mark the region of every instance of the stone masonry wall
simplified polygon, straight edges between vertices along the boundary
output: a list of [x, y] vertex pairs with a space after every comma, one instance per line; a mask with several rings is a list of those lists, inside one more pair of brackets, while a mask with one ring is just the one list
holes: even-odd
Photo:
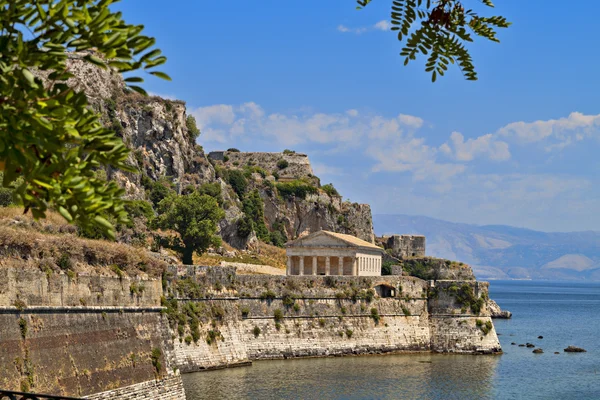
[[153, 380], [132, 385], [84, 397], [87, 399], [94, 400], [111, 400], [116, 399], [139, 400], [180, 400], [185, 399], [185, 393], [182, 380], [179, 374], [160, 380]]
[[[208, 154], [209, 159], [222, 162], [229, 168], [241, 168], [247, 165], [252, 165], [257, 166], [270, 173], [277, 172], [281, 181], [313, 177], [313, 173], [308, 156], [305, 154], [295, 153], [291, 154], [262, 152], [236, 152], [226, 151], [224, 152], [212, 152]], [[276, 164], [281, 160], [285, 160], [288, 164], [287, 168], [280, 169]]]
[[[171, 377], [175, 371], [169, 362], [172, 345], [168, 324], [160, 306], [161, 282], [156, 280], [131, 280], [125, 277], [80, 276], [71, 278], [61, 274], [46, 274], [34, 269], [1, 269], [0, 277], [0, 387], [8, 390], [27, 391], [72, 396], [82, 396], [145, 382]], [[154, 391], [149, 390], [144, 398], [163, 399], [161, 395], [153, 396]]]
[[488, 307], [488, 292], [489, 286], [488, 282], [466, 281], [436, 281], [430, 291], [429, 308], [431, 315], [431, 349], [436, 352], [465, 353], [498, 353], [502, 351]]
[[33, 306], [116, 306], [125, 307], [160, 306], [160, 298], [162, 294], [162, 286], [161, 281], [156, 279], [146, 280], [100, 276], [82, 275], [71, 277], [63, 273], [59, 274], [47, 274], [37, 269], [29, 268], [2, 268], [0, 272], [0, 306], [13, 306], [19, 303], [22, 307]]
[[[477, 321], [483, 324], [489, 320], [485, 308], [479, 316], [466, 311], [463, 315], [448, 315], [447, 310], [461, 308], [450, 295], [430, 308], [429, 282], [410, 277], [327, 277], [313, 276], [293, 277], [239, 276], [213, 268], [189, 269], [196, 285], [192, 295], [175, 288], [179, 285], [175, 281], [171, 290], [181, 298], [177, 303], [180, 311], [189, 307], [195, 309], [199, 318], [198, 341], [191, 340], [189, 325], [178, 333], [177, 323], [171, 325], [175, 339], [172, 363], [185, 372], [227, 367], [262, 359], [422, 351], [477, 353], [491, 353], [501, 351], [495, 331], [483, 332]], [[375, 294], [381, 285], [396, 289], [396, 296], [383, 298]], [[479, 292], [482, 296], [488, 286], [482, 285]], [[185, 286], [189, 289], [192, 284], [187, 280]], [[171, 315], [174, 321], [178, 315]]]

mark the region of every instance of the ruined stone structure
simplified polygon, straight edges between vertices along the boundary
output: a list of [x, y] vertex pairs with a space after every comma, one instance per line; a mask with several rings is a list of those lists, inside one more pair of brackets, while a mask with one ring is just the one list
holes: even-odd
[[287, 275], [341, 275], [364, 276], [381, 276], [381, 270], [383, 249], [370, 243], [350, 235], [342, 234], [321, 230], [290, 242], [286, 245], [287, 261]]
[[[212, 151], [207, 155], [210, 160], [221, 162], [228, 168], [242, 168], [247, 165], [259, 167], [270, 173], [277, 172], [280, 182], [306, 178], [311, 179], [315, 177], [307, 154], [297, 153], [258, 152], [215, 151]], [[288, 166], [282, 167], [280, 163], [283, 159]]]
[[391, 255], [396, 258], [403, 259], [414, 257], [421, 257], [425, 256], [426, 240], [425, 236], [419, 235], [393, 235], [389, 236], [384, 236], [382, 241], [386, 250], [391, 250]]

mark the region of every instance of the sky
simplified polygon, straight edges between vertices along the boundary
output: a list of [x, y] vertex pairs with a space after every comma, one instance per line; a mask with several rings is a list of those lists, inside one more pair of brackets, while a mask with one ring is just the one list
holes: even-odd
[[[424, 69], [425, 60], [420, 58], [405, 67], [399, 53], [402, 46], [389, 28], [390, 0], [374, 0], [365, 10], [356, 11], [354, 0], [263, 0], [256, 2], [245, 0], [196, 1], [124, 0], [116, 5], [128, 23], [143, 24], [169, 59], [163, 70], [172, 76], [172, 83], [149, 77], [143, 85], [153, 94], [186, 101], [188, 112], [195, 116], [202, 133], [197, 141], [207, 151], [237, 148], [243, 151], [279, 151], [290, 149], [307, 154], [322, 183], [332, 182], [344, 197], [354, 202], [369, 203], [374, 214], [409, 214], [475, 224], [501, 224], [546, 231], [600, 230], [600, 183], [599, 177], [600, 101], [599, 58], [595, 29], [600, 1], [580, 0], [577, 7], [559, 7], [546, 0], [496, 0], [496, 9], [481, 9], [483, 15], [504, 15], [514, 25], [499, 32], [500, 44], [479, 40], [469, 46], [480, 80], [473, 82], [464, 80], [458, 68], [451, 69], [434, 84]], [[463, 0], [466, 9], [479, 1]]]

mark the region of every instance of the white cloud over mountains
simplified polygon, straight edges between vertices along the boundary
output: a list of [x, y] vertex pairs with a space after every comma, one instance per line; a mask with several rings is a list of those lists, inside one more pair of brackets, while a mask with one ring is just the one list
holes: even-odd
[[[600, 116], [572, 113], [567, 117], [555, 120], [510, 123], [494, 132], [466, 138], [462, 133], [452, 132], [443, 140], [430, 138], [431, 125], [418, 116], [400, 114], [390, 117], [355, 109], [332, 113], [316, 112], [308, 109], [286, 112], [269, 112], [253, 101], [238, 105], [218, 104], [191, 110], [202, 132], [201, 143], [208, 148], [242, 147], [278, 151], [284, 148], [301, 148], [310, 153], [316, 175], [337, 176], [336, 180], [357, 182], [357, 175], [362, 180], [391, 180], [407, 190], [400, 204], [409, 199], [443, 210], [443, 206], [450, 206], [467, 213], [470, 206], [482, 213], [511, 214], [507, 208], [529, 207], [531, 215], [549, 210], [561, 201], [561, 206], [581, 213], [589, 204], [583, 201], [595, 187], [588, 179], [578, 176], [559, 176], [543, 172], [543, 165], [534, 166], [531, 174], [520, 168], [530, 159], [515, 159], [513, 163], [507, 163], [514, 158], [510, 148], [522, 147], [543, 157], [547, 149], [554, 151], [599, 134]], [[390, 205], [379, 199], [373, 202], [389, 209]], [[412, 205], [417, 210], [421, 205]]]

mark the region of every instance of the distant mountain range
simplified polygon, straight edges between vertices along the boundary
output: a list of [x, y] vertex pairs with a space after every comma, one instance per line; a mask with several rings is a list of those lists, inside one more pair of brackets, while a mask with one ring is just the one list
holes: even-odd
[[428, 217], [399, 215], [381, 215], [373, 215], [375, 231], [377, 235], [396, 233], [401, 234], [421, 234], [426, 236], [426, 254], [432, 256], [466, 262], [472, 266], [478, 279], [538, 279], [561, 280], [593, 280], [600, 281], [600, 232], [591, 231], [563, 233], [547, 233], [507, 226], [495, 225], [481, 226], [449, 222]]

